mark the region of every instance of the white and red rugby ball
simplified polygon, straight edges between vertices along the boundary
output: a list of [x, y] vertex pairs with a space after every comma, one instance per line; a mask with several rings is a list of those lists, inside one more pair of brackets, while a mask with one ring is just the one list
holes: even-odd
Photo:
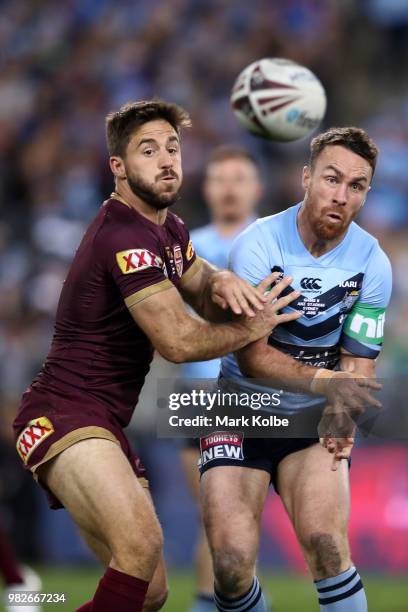
[[286, 59], [280, 58], [266, 58], [252, 63], [239, 74], [234, 84], [231, 95], [231, 104], [235, 115], [242, 126], [254, 134], [267, 139], [281, 142], [297, 140], [311, 133], [320, 123], [324, 116], [326, 109], [326, 96], [324, 88], [318, 78], [308, 68]]

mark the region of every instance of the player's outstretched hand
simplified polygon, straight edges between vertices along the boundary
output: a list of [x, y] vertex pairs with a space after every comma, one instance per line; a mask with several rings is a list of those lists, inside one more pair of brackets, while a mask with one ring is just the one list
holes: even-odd
[[[256, 341], [270, 334], [273, 329], [278, 325], [282, 323], [298, 319], [303, 315], [303, 311], [295, 311], [287, 313], [279, 313], [282, 309], [290, 304], [295, 299], [299, 297], [300, 292], [294, 291], [283, 297], [279, 297], [282, 291], [293, 281], [293, 277], [286, 277], [280, 281], [267, 293], [262, 296], [266, 299], [262, 311], [258, 311], [254, 317], [250, 318], [243, 318], [242, 321], [251, 332], [251, 341]], [[263, 290], [270, 285], [270, 281], [264, 287], [262, 282], [257, 289]]]
[[[268, 294], [266, 292], [269, 286], [274, 284], [280, 276], [278, 272], [272, 273], [265, 278], [256, 288], [230, 271], [222, 270], [214, 273], [211, 282], [211, 298], [213, 302], [225, 310], [229, 307], [235, 315], [244, 315], [248, 317], [255, 317], [257, 311], [263, 311], [265, 305], [268, 301]], [[279, 295], [280, 291], [275, 296]]]
[[371, 391], [381, 390], [382, 385], [375, 380], [361, 376], [359, 377], [347, 372], [334, 372], [331, 378], [326, 380], [324, 386], [324, 392], [329, 402], [339, 413], [345, 410], [350, 414], [358, 414], [363, 412], [369, 405], [379, 409], [383, 408], [381, 402], [375, 398]]
[[320, 438], [320, 442], [333, 456], [332, 466], [331, 467], [332, 471], [337, 471], [339, 463], [344, 459], [348, 460], [351, 456], [351, 452], [354, 444], [354, 437], [337, 438], [329, 437], [323, 437], [325, 438]]
[[266, 300], [264, 296], [255, 288], [246, 281], [229, 271], [222, 270], [214, 274], [211, 281], [211, 297], [212, 301], [223, 309], [230, 308], [235, 315], [244, 315], [248, 317], [254, 317], [256, 311], [262, 311]]

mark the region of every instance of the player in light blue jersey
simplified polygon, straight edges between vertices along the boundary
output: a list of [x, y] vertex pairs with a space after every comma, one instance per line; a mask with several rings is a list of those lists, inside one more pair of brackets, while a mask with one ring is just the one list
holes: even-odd
[[[240, 232], [255, 220], [255, 210], [262, 193], [262, 186], [256, 161], [247, 150], [237, 146], [227, 145], [216, 148], [211, 154], [207, 164], [203, 186], [204, 196], [210, 212], [211, 220], [210, 224], [192, 231], [190, 237], [198, 255], [221, 269], [227, 268], [230, 249], [234, 240]], [[191, 612], [209, 612], [215, 610], [213, 595], [214, 578], [212, 568], [212, 562], [204, 529], [201, 528], [196, 552], [197, 592]], [[181, 454], [182, 463], [190, 489], [195, 500], [199, 505], [199, 481], [197, 471], [197, 464], [199, 457], [199, 445], [196, 439], [184, 439]], [[220, 359], [210, 361], [185, 363], [182, 367], [183, 378], [200, 379], [217, 379], [220, 368]]]
[[[375, 362], [382, 346], [385, 310], [390, 299], [392, 276], [389, 261], [376, 240], [353, 221], [366, 199], [374, 172], [378, 150], [366, 133], [358, 128], [334, 128], [312, 140], [310, 161], [303, 171], [304, 201], [283, 212], [257, 221], [247, 228], [234, 243], [231, 254], [231, 269], [255, 286], [271, 269], [292, 276], [292, 287], [302, 293], [287, 310], [303, 310], [301, 319], [276, 327], [269, 336], [222, 359], [220, 388], [273, 392], [283, 388], [280, 411], [296, 420], [309, 414], [327, 398], [327, 405], [321, 407], [323, 434], [320, 445], [318, 435], [305, 438], [248, 438], [236, 436], [241, 449], [229, 447], [231, 438], [216, 437], [217, 446], [208, 437], [202, 440], [203, 451], [201, 458], [203, 516], [214, 564], [217, 607], [222, 611], [241, 610], [263, 612], [265, 608], [261, 589], [254, 572], [259, 540], [261, 514], [269, 483], [273, 482], [290, 518], [314, 580], [321, 612], [366, 612], [367, 602], [361, 579], [351, 560], [347, 533], [350, 504], [347, 460], [352, 448], [354, 430], [348, 430], [344, 438], [335, 438], [331, 430], [332, 418], [362, 410], [372, 399], [370, 389], [374, 389]], [[259, 387], [253, 379], [268, 379]]]

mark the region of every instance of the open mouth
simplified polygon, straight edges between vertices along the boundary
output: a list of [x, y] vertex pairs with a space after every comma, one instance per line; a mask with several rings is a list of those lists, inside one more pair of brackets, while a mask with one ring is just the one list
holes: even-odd
[[338, 222], [343, 220], [341, 213], [331, 212], [327, 214], [327, 217], [333, 221], [334, 221]]

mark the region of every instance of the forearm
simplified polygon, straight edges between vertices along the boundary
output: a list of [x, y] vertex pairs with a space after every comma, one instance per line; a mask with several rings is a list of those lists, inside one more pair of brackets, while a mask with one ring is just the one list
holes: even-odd
[[219, 323], [211, 323], [198, 317], [188, 316], [178, 328], [177, 334], [172, 337], [164, 337], [161, 343], [155, 348], [167, 359], [176, 363], [210, 360], [238, 350], [252, 340], [251, 333], [247, 327], [241, 322]]
[[202, 291], [189, 300], [190, 304], [201, 317], [207, 321], [218, 323], [230, 321], [230, 310], [224, 310], [213, 302], [211, 295], [211, 284], [215, 274], [220, 271], [213, 265], [203, 259], [202, 262], [203, 272], [202, 287]]
[[252, 346], [247, 346], [237, 353], [237, 359], [242, 373], [248, 377], [266, 380], [271, 387], [278, 387], [288, 391], [307, 393], [311, 393], [311, 383], [316, 374], [317, 369], [301, 363], [288, 355], [265, 343], [259, 342], [256, 350], [252, 350]]
[[375, 369], [376, 361], [375, 359], [362, 358], [354, 356], [352, 354], [342, 351], [340, 363], [340, 367], [342, 371], [344, 371], [357, 375], [364, 376], [368, 378], [375, 379], [376, 375]]

